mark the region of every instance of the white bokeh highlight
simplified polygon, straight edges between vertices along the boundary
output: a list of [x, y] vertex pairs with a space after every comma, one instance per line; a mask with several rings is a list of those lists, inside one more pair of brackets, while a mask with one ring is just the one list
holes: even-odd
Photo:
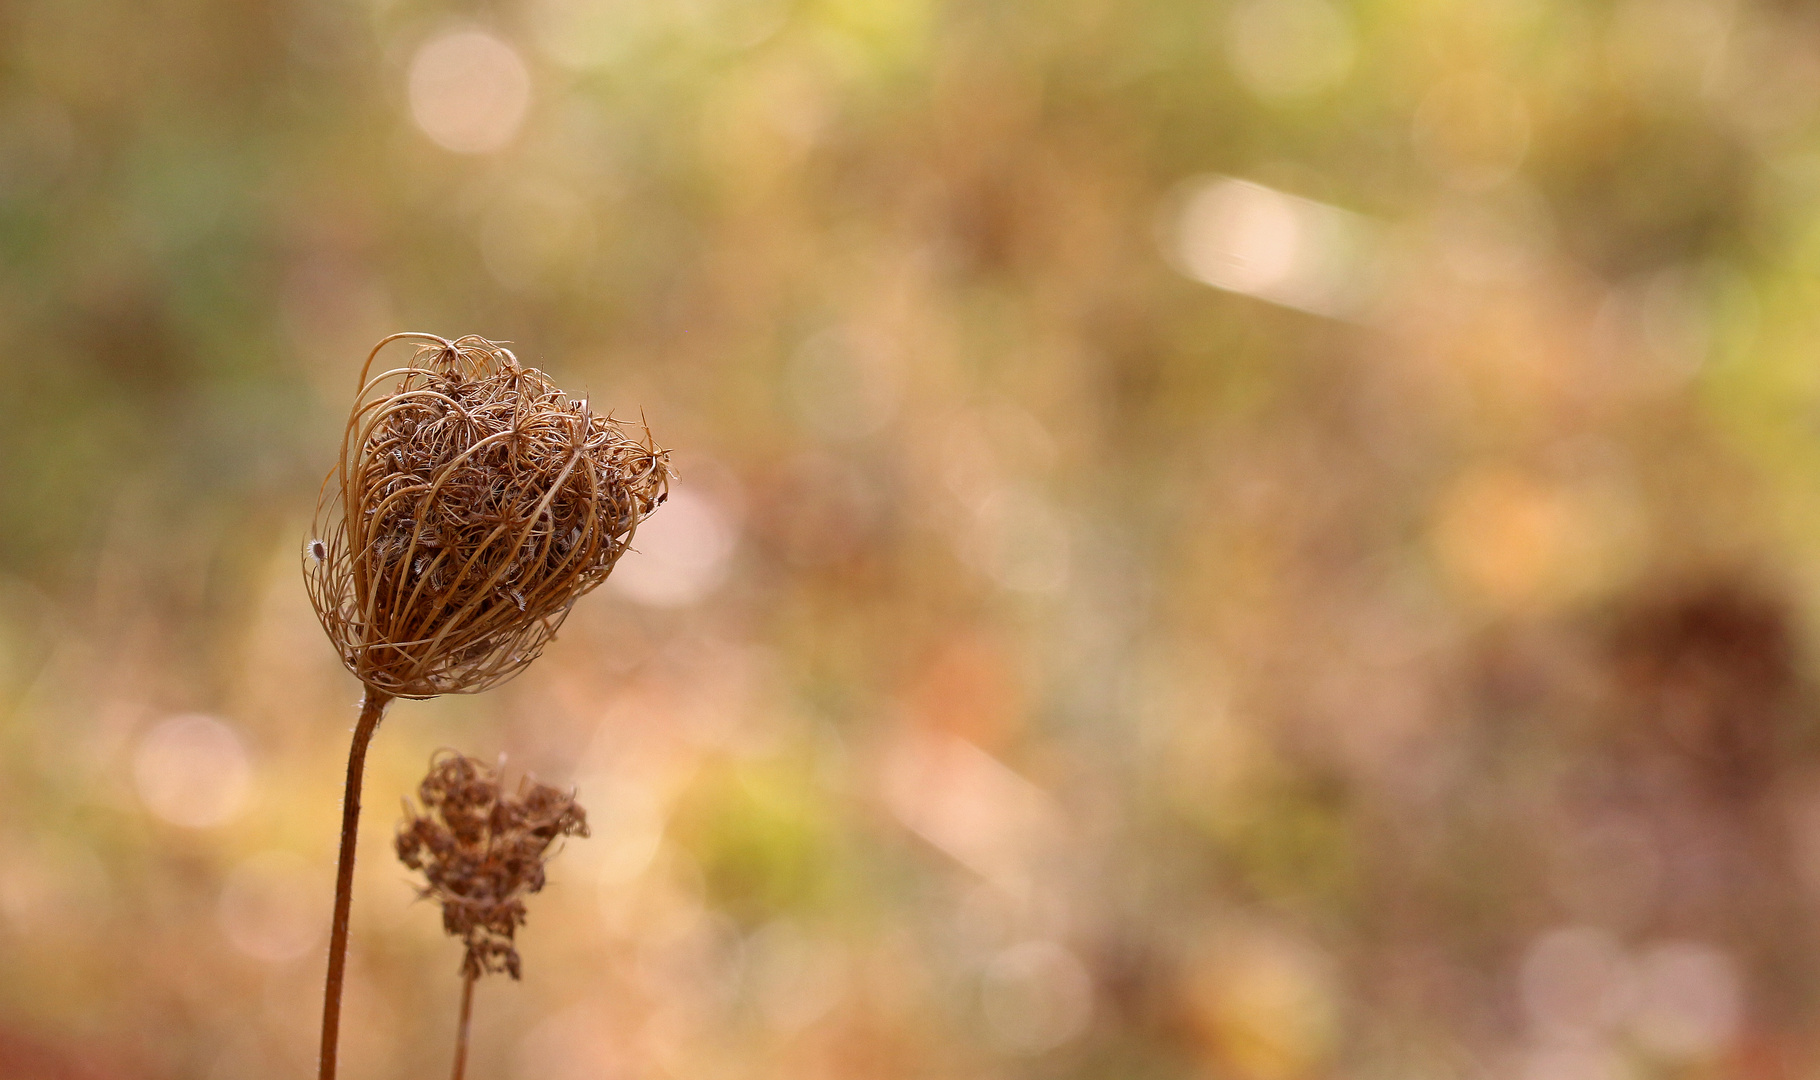
[[243, 809], [250, 788], [251, 766], [242, 741], [232, 728], [214, 717], [193, 713], [172, 717], [153, 727], [140, 739], [133, 756], [133, 775], [136, 789], [146, 809], [166, 821], [183, 827], [202, 828], [224, 824]]
[[459, 153], [475, 154], [496, 151], [510, 143], [521, 127], [531, 102], [531, 83], [528, 70], [516, 50], [496, 36], [475, 28], [444, 33], [425, 42], [414, 54], [407, 79], [411, 116], [424, 134], [443, 148]]
[[1737, 965], [1727, 953], [1707, 944], [1692, 942], [1666, 942], [1647, 950], [1637, 961], [1637, 999], [1630, 1026], [1636, 1041], [1659, 1057], [1673, 1061], [1699, 1061], [1719, 1055], [1735, 1040], [1742, 1025], [1744, 1006], [1743, 978]]
[[982, 974], [981, 1005], [993, 1041], [1001, 1049], [1012, 1054], [1027, 1055], [1048, 1051], [1081, 1035], [1091, 1018], [1093, 1006], [1093, 984], [1087, 970], [1069, 949], [1053, 941], [1039, 940], [1015, 945], [996, 956]]
[[1520, 971], [1521, 1000], [1533, 1029], [1545, 1039], [1573, 1038], [1610, 1029], [1624, 1017], [1631, 1004], [1633, 989], [1627, 957], [1618, 941], [1607, 931], [1589, 926], [1573, 926], [1546, 932], [1533, 942], [1523, 958]]
[[622, 557], [608, 580], [617, 592], [636, 602], [652, 607], [669, 608], [686, 606], [704, 599], [724, 582], [738, 538], [738, 527], [730, 511], [708, 495], [695, 489], [672, 484], [666, 504], [637, 526], [632, 549]]
[[1037, 493], [1019, 487], [1005, 487], [988, 494], [976, 508], [969, 528], [959, 535], [961, 558], [1001, 587], [1014, 592], [1032, 594], [1055, 593], [1068, 583], [1072, 556], [1071, 525], [1066, 515]]
[[1214, 175], [1185, 184], [1177, 215], [1165, 228], [1164, 251], [1185, 275], [1214, 287], [1324, 316], [1349, 318], [1361, 313], [1376, 275], [1379, 228], [1360, 215], [1244, 180]]
[[1534, 1042], [1531, 1061], [1523, 1070], [1525, 1077], [1604, 1076], [1604, 1048], [1626, 1042], [1660, 1063], [1687, 1064], [1713, 1060], [1732, 1048], [1744, 1025], [1746, 1002], [1744, 976], [1734, 957], [1710, 943], [1682, 940], [1659, 941], [1633, 951], [1606, 929], [1583, 925], [1559, 928], [1540, 935], [1525, 952], [1518, 972], [1520, 994]]

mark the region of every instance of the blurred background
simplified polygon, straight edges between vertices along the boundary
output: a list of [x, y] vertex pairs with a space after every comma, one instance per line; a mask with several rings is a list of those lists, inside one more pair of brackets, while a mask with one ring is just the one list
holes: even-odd
[[440, 1075], [451, 1059], [460, 953], [389, 853], [400, 803], [443, 745], [579, 790], [595, 835], [567, 845], [521, 936], [526, 978], [480, 984], [470, 1076], [515, 1079], [1595, 1080], [1811, 1076], [1820, 1066], [1820, 738], [1815, 631], [1820, 608], [1820, 12], [1786, 0], [503, 0], [9, 0], [0, 21], [0, 1076], [30, 1080], [312, 1076], [344, 754], [358, 696], [307, 607], [299, 555], [367, 346], [391, 330], [486, 334], [675, 447], [675, 495], [536, 666], [495, 693], [394, 706], [369, 763], [342, 1060], [349, 1079]]

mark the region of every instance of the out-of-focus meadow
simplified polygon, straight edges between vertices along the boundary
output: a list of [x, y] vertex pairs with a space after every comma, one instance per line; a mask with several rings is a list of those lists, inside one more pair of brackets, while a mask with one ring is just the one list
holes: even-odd
[[579, 790], [595, 835], [567, 844], [521, 935], [526, 977], [480, 984], [470, 1076], [520, 1080], [1108, 1077], [1120, 1080], [1597, 1080], [1808, 1076], [1820, 1067], [1820, 655], [1820, 16], [1776, 0], [1159, 0], [523, 0], [443, 5], [404, 0], [9, 0], [0, 17], [0, 1074], [13, 1079], [312, 1076], [341, 775], [357, 695], [306, 604], [299, 554], [366, 347], [390, 330], [485, 334], [674, 447], [679, 483], [618, 570], [523, 677], [487, 696], [398, 703], [378, 734], [367, 781], [342, 1073], [354, 1079], [439, 1075], [450, 1062], [461, 955], [388, 852], [400, 801], [443, 745]]

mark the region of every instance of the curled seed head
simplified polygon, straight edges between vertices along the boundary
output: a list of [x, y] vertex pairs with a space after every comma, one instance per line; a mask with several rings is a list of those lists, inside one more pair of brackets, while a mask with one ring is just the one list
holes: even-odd
[[[340, 464], [326, 482], [305, 573], [313, 606], [348, 668], [370, 687], [392, 696], [419, 698], [483, 690], [516, 674], [542, 651], [579, 597], [601, 584], [629, 545], [637, 524], [664, 500], [669, 477], [668, 451], [656, 448], [642, 424], [636, 436], [623, 424], [575, 406], [541, 371], [524, 367], [501, 344], [470, 336], [452, 341], [426, 334], [399, 334], [381, 341], [369, 357], [346, 429]], [[368, 379], [373, 360], [386, 345], [403, 338], [420, 343], [409, 363]]]

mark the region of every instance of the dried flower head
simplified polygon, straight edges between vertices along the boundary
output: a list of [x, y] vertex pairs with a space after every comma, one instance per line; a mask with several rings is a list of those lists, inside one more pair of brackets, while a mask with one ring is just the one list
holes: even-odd
[[406, 800], [406, 817], [394, 840], [398, 857], [409, 868], [422, 871], [427, 882], [421, 893], [441, 904], [445, 932], [464, 941], [463, 976], [471, 979], [490, 971], [506, 971], [515, 979], [520, 978], [520, 959], [514, 947], [515, 929], [526, 921], [523, 897], [542, 890], [550, 845], [560, 836], [588, 836], [585, 812], [572, 795], [550, 786], [523, 780], [516, 795], [505, 795], [498, 776], [482, 762], [451, 751], [439, 751], [418, 791], [424, 808], [420, 814]]
[[[579, 597], [599, 585], [628, 547], [638, 523], [666, 499], [669, 455], [608, 416], [596, 416], [585, 399], [571, 400], [540, 371], [522, 366], [501, 344], [470, 336], [451, 341], [425, 334], [396, 334], [378, 343], [361, 372], [361, 386], [345, 430], [341, 459], [325, 488], [304, 566], [312, 604], [348, 668], [373, 691], [409, 699], [483, 690], [515, 674], [537, 657]], [[368, 378], [374, 359], [388, 343], [402, 339], [420, 343], [411, 364]]]

